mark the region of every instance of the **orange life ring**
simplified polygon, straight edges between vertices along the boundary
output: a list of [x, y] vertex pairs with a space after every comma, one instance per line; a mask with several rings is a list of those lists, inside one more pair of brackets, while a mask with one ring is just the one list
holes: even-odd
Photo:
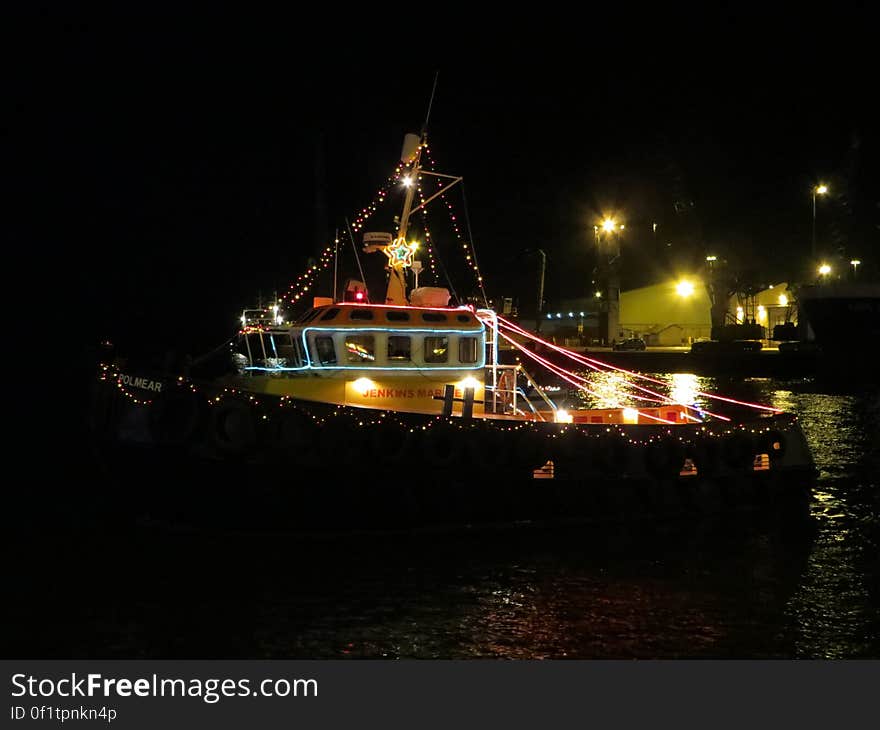
[[513, 405], [513, 392], [516, 386], [516, 381], [515, 372], [511, 369], [504, 369], [501, 373], [496, 384], [495, 391], [495, 396], [498, 403], [505, 409]]

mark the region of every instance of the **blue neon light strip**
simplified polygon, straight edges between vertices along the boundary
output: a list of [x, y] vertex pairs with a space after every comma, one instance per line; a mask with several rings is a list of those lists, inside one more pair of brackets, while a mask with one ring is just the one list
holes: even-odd
[[248, 366], [244, 370], [260, 370], [270, 372], [286, 371], [317, 370], [362, 370], [385, 371], [474, 371], [483, 369], [486, 365], [466, 365], [433, 367], [429, 366], [413, 366], [409, 367], [399, 366], [365, 366], [354, 364], [353, 365], [331, 366], [273, 367]]
[[481, 322], [479, 329], [475, 330], [424, 328], [374, 327], [339, 327], [325, 326], [305, 327], [301, 332], [301, 338], [309, 369], [346, 370], [362, 369], [367, 370], [409, 371], [416, 370], [477, 370], [485, 367], [485, 347], [482, 348], [482, 360], [470, 367], [462, 366], [415, 366], [411, 367], [397, 366], [384, 367], [380, 366], [371, 366], [363, 367], [314, 365], [311, 360], [306, 334], [309, 331], [334, 332], [389, 332], [404, 335], [415, 332], [437, 334], [454, 334], [475, 336], [485, 332], [485, 327]]
[[364, 366], [359, 364], [349, 365], [316, 365], [312, 363], [306, 336], [307, 331], [334, 332], [389, 332], [405, 335], [409, 333], [452, 334], [475, 336], [485, 332], [485, 327], [481, 324], [480, 329], [467, 329], [407, 328], [381, 327], [352, 327], [346, 328], [326, 326], [322, 327], [304, 327], [300, 336], [307, 362], [305, 366], [295, 367], [272, 367], [249, 366], [244, 369], [271, 372], [278, 372], [312, 370], [350, 370], [393, 371], [475, 371], [485, 368], [485, 347], [481, 348], [481, 358], [476, 364], [448, 366]]

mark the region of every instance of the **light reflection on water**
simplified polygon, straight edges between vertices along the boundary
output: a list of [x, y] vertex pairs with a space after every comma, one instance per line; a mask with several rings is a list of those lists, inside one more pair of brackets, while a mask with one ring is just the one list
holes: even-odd
[[[224, 536], [133, 533], [127, 541], [64, 543], [73, 565], [77, 548], [84, 565], [95, 555], [125, 555], [125, 568], [91, 584], [88, 596], [57, 613], [57, 598], [73, 592], [81, 575], [61, 571], [49, 581], [45, 572], [21, 575], [14, 585], [58, 592], [30, 605], [15, 624], [27, 642], [21, 655], [98, 657], [447, 658], [674, 658], [689, 657], [804, 658], [880, 658], [880, 399], [876, 392], [833, 393], [807, 380], [735, 379], [659, 375], [681, 399], [708, 406], [695, 392], [717, 392], [796, 413], [820, 470], [812, 505], [814, 529], [808, 533], [730, 520], [705, 524], [641, 525], [610, 529], [534, 530], [298, 544], [285, 539], [237, 540]], [[614, 399], [612, 378], [591, 376], [603, 398]]]
[[709, 408], [712, 400], [699, 393], [707, 392], [713, 385], [712, 379], [698, 376], [690, 373], [656, 374], [649, 376], [660, 383], [648, 381], [631, 374], [622, 372], [600, 372], [590, 371], [578, 373], [589, 382], [583, 390], [570, 389], [566, 395], [565, 407], [589, 408], [654, 407], [665, 402], [661, 397], [672, 399], [673, 402], [684, 405], [695, 405], [700, 408]]

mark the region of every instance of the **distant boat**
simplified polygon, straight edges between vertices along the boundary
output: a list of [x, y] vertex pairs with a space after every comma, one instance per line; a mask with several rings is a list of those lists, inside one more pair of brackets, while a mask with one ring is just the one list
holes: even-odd
[[880, 283], [829, 283], [802, 287], [798, 294], [798, 301], [814, 333], [816, 342], [828, 353], [833, 354], [835, 350], [857, 342], [876, 343], [880, 337]]

